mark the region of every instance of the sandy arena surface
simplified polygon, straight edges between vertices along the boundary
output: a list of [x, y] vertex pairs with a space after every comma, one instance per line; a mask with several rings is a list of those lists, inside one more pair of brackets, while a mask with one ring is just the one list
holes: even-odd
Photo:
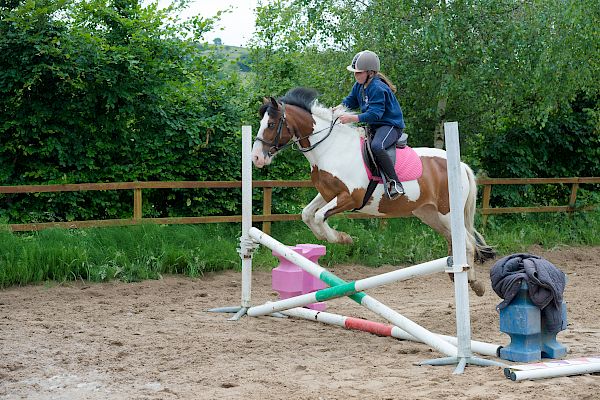
[[[505, 378], [500, 367], [469, 366], [463, 375], [454, 375], [452, 366], [416, 366], [419, 361], [442, 356], [424, 344], [393, 339], [302, 320], [266, 317], [244, 318], [237, 322], [226, 321], [226, 315], [205, 312], [208, 308], [240, 304], [240, 274], [232, 271], [192, 279], [181, 277], [165, 277], [161, 280], [129, 284], [115, 282], [102, 284], [74, 283], [9, 288], [0, 292], [0, 398], [5, 399], [419, 399], [427, 400], [476, 399], [600, 399], [600, 375], [584, 375], [532, 381], [513, 382]], [[568, 305], [568, 328], [557, 337], [569, 350], [568, 358], [600, 354], [600, 247], [547, 249], [534, 248], [529, 251], [546, 258], [567, 273], [569, 281], [564, 295]], [[446, 274], [440, 274], [392, 284], [368, 291], [373, 297], [434, 332], [455, 335], [454, 289]], [[499, 319], [494, 307], [501, 301], [490, 288], [488, 276], [492, 261], [478, 269], [487, 282], [487, 291], [484, 297], [470, 296], [473, 339], [507, 345], [509, 337], [499, 331]], [[346, 298], [329, 301], [328, 311], [385, 322], [379, 317]], [[259, 271], [253, 274], [253, 304], [259, 304], [277, 297], [270, 287], [270, 273]], [[358, 266], [338, 266], [331, 271], [349, 281], [393, 270], [391, 266], [374, 269]]]

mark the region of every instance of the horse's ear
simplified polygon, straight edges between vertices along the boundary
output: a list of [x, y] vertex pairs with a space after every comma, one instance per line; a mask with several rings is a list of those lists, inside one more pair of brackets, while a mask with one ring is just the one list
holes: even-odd
[[263, 97], [263, 104], [267, 104], [270, 103], [270, 99], [267, 97]]
[[271, 96], [270, 99], [270, 101], [272, 105], [276, 110], [277, 108], [278, 110], [279, 106], [275, 98]]

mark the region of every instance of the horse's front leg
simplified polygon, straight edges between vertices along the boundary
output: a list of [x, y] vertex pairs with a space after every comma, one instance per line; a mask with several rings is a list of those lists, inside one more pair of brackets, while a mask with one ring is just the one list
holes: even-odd
[[322, 224], [317, 223], [315, 219], [315, 213], [322, 207], [327, 203], [321, 194], [317, 194], [315, 198], [303, 209], [302, 214], [302, 219], [305, 224], [309, 227], [317, 239], [322, 240], [327, 240], [327, 236]]
[[321, 227], [325, 234], [326, 240], [331, 243], [352, 244], [353, 242], [352, 238], [347, 233], [338, 231], [330, 227], [326, 220], [329, 217], [338, 213], [354, 209], [356, 206], [355, 202], [348, 193], [341, 193], [321, 208], [315, 213], [315, 223]]

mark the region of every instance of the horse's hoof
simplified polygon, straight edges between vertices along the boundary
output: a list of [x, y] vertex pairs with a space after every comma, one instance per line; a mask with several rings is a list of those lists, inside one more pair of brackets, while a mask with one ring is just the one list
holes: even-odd
[[476, 295], [480, 297], [484, 295], [485, 293], [485, 286], [481, 281], [475, 280], [477, 281], [469, 281], [469, 284], [471, 288], [475, 293]]
[[353, 241], [352, 237], [348, 234], [344, 232], [340, 232], [338, 236], [338, 243], [343, 244], [353, 244]]

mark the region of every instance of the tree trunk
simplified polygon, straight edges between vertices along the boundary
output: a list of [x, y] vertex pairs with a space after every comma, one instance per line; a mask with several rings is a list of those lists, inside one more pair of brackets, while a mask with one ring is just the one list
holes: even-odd
[[438, 100], [437, 108], [436, 112], [437, 122], [435, 129], [434, 136], [434, 147], [437, 148], [443, 149], [445, 145], [444, 132], [445, 113], [446, 109], [447, 99], [447, 95]]

